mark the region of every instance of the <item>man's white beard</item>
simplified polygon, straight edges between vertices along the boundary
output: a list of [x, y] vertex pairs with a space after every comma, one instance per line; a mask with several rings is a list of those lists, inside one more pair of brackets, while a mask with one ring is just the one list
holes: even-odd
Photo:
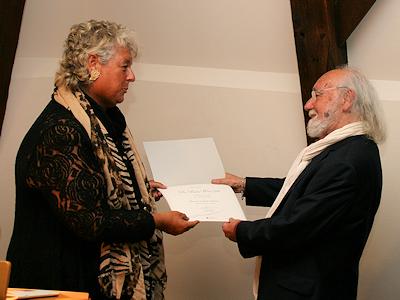
[[329, 127], [334, 121], [337, 115], [338, 107], [334, 107], [332, 104], [333, 107], [329, 107], [329, 109], [323, 114], [323, 118], [322, 119], [315, 114], [317, 113], [313, 110], [308, 111], [310, 116], [316, 115], [310, 119], [307, 124], [307, 133], [309, 137], [314, 138], [322, 138], [328, 134], [327, 130]]
[[331, 115], [329, 115], [329, 117], [322, 120], [321, 120], [317, 117], [315, 117], [309, 120], [307, 126], [307, 133], [309, 137], [314, 138], [319, 138], [323, 135], [327, 128], [330, 124], [330, 120]]

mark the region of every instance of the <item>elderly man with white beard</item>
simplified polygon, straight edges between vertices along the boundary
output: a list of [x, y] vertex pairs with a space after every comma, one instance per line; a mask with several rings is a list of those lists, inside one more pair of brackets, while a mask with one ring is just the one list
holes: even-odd
[[379, 151], [376, 144], [385, 140], [385, 130], [378, 99], [370, 82], [358, 71], [344, 66], [327, 72], [318, 79], [304, 108], [308, 112], [310, 119], [307, 125], [307, 134], [316, 141], [301, 151], [293, 163], [285, 178], [269, 178], [241, 177], [227, 173], [225, 178], [213, 179], [212, 183], [229, 185], [237, 192], [242, 192], [247, 205], [264, 206], [270, 207], [265, 218], [253, 221], [246, 221], [231, 219], [221, 226], [225, 236], [237, 244], [240, 253], [244, 258], [257, 257], [253, 291], [256, 299], [281, 300], [330, 300], [355, 300], [357, 296], [357, 289], [360, 258], [372, 227], [374, 218], [380, 202], [382, 186], [382, 174]]

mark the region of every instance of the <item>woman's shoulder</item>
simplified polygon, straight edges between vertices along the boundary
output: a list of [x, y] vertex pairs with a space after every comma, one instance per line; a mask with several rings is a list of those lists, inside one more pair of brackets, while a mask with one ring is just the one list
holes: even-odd
[[90, 142], [89, 138], [84, 128], [68, 109], [67, 109], [54, 100], [51, 100], [37, 118], [25, 136], [22, 145], [29, 145], [28, 147], [34, 146], [35, 144], [43, 142], [43, 139], [50, 140], [57, 139], [57, 136], [62, 137], [68, 137], [72, 140], [78, 141], [82, 143], [86, 140]]
[[52, 128], [56, 126], [60, 126], [74, 128], [80, 133], [84, 133], [85, 131], [83, 127], [79, 122], [73, 115], [72, 112], [54, 100], [51, 100], [44, 109], [35, 121], [31, 129], [35, 129], [39, 131], [47, 130]]

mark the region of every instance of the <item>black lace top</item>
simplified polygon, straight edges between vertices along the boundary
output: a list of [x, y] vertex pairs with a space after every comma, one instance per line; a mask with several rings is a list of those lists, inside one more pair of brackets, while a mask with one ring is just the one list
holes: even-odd
[[[134, 242], [147, 239], [152, 236], [155, 228], [153, 217], [145, 210], [126, 211], [122, 210], [110, 210], [106, 202], [106, 188], [105, 181], [86, 131], [70, 112], [52, 99], [35, 122], [25, 137], [19, 149], [16, 161], [16, 205], [14, 229], [7, 256], [13, 265], [10, 286], [79, 291], [91, 291], [94, 295], [97, 284], [99, 250], [101, 241], [115, 242], [122, 241]], [[119, 125], [127, 126], [120, 111], [113, 111], [107, 121], [95, 107], [96, 113], [113, 136], [117, 139], [120, 129]], [[113, 114], [117, 114], [120, 118], [112, 118]]]

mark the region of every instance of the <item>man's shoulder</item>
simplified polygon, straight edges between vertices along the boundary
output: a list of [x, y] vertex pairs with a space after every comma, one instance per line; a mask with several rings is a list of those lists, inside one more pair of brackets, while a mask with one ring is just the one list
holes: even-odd
[[330, 147], [329, 146], [328, 150], [333, 151], [350, 151], [361, 152], [371, 150], [376, 151], [374, 150], [378, 150], [378, 148], [375, 142], [371, 139], [364, 135], [356, 135], [358, 136], [353, 136], [345, 139], [334, 144]]
[[356, 136], [350, 137], [335, 144], [330, 147], [326, 152], [326, 159], [333, 162], [347, 163], [351, 165], [376, 164], [380, 164], [380, 157], [379, 150], [376, 143], [365, 135]]

